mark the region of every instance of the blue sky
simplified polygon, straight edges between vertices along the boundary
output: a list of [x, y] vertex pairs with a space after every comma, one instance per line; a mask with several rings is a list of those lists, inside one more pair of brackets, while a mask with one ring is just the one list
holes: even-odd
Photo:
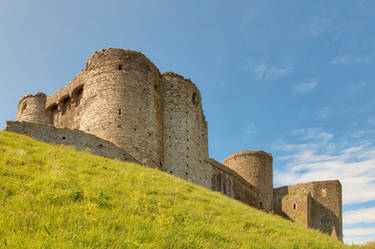
[[4, 128], [6, 120], [15, 120], [18, 99], [25, 94], [41, 91], [50, 94], [68, 83], [85, 65], [86, 59], [96, 50], [110, 46], [141, 51], [155, 63], [161, 71], [173, 71], [190, 78], [199, 88], [202, 94], [204, 111], [208, 124], [210, 156], [220, 161], [232, 153], [248, 149], [269, 151], [274, 155], [274, 181], [276, 186], [314, 180], [338, 179], [343, 183], [344, 219], [344, 241], [350, 243], [375, 239], [375, 99], [372, 95], [375, 91], [375, 32], [374, 1], [359, 0], [305, 1], [298, 0], [278, 1], [206, 1], [202, 0], [180, 1], [123, 1], [117, 0], [95, 1], [81, 1], [1, 0], [0, 5], [0, 95], [1, 101], [0, 128]]

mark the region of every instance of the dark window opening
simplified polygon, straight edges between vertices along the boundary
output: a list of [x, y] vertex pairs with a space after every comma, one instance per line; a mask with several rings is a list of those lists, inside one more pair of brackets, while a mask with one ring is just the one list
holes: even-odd
[[67, 138], [64, 136], [61, 138], [64, 140]]
[[78, 88], [73, 92], [72, 96], [76, 106], [78, 106], [80, 103], [82, 96], [83, 92], [83, 88], [82, 86]]
[[156, 82], [154, 85], [154, 89], [158, 89], [159, 87], [159, 86]]
[[188, 172], [185, 172], [185, 175], [188, 175]]
[[172, 174], [173, 172], [174, 171], [170, 171], [168, 172]]
[[118, 115], [121, 115], [121, 109], [118, 110]]
[[66, 112], [66, 111], [70, 110], [71, 106], [70, 107], [71, 99], [70, 97], [66, 97], [62, 102], [62, 114], [65, 114]]
[[186, 167], [189, 167], [188, 163], [187, 165], [186, 163]]
[[196, 106], [197, 106], [199, 102], [199, 98], [197, 93], [195, 91], [192, 96], [192, 103]]
[[134, 131], [137, 131], [136, 127], [135, 129], [134, 127]]
[[293, 209], [296, 209], [296, 204], [293, 204]]
[[118, 70], [122, 70], [122, 65], [119, 65], [118, 68]]
[[51, 107], [51, 112], [56, 112], [58, 109], [58, 107], [55, 103], [55, 105], [53, 105], [52, 109]]
[[103, 145], [101, 144], [99, 144], [99, 147], [103, 147]]
[[260, 204], [260, 209], [263, 209], [263, 202], [258, 203]]
[[125, 154], [123, 154], [124, 158], [126, 158], [128, 156]]

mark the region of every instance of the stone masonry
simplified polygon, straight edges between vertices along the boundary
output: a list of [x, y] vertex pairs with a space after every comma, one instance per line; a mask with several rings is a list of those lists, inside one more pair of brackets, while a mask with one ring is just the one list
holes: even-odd
[[7, 130], [24, 134], [48, 143], [74, 145], [76, 149], [111, 158], [136, 162], [156, 168], [236, 199], [256, 208], [275, 213], [304, 226], [320, 230], [342, 240], [341, 184], [337, 181], [313, 182], [277, 188], [273, 188], [272, 154], [261, 151], [252, 151], [248, 150], [234, 154], [225, 159], [222, 164], [208, 157], [208, 132], [199, 90], [192, 81], [172, 72], [160, 73], [158, 69], [146, 56], [139, 52], [114, 48], [107, 48], [96, 52], [87, 60], [86, 67], [68, 84], [50, 96], [40, 93], [33, 95], [28, 94], [21, 98], [18, 105], [17, 122], [7, 122]]

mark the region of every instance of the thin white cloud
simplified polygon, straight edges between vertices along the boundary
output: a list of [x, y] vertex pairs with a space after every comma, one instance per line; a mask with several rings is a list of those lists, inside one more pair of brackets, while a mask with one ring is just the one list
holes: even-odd
[[324, 119], [328, 117], [330, 112], [331, 112], [331, 109], [328, 107], [324, 107], [320, 109], [315, 112], [317, 119]]
[[322, 17], [314, 17], [309, 23], [305, 24], [301, 27], [301, 31], [304, 36], [308, 38], [313, 38], [318, 36], [324, 33], [328, 30], [331, 25], [332, 22], [331, 19], [326, 18]]
[[375, 227], [371, 227], [367, 228], [361, 228], [345, 229], [345, 236], [358, 236], [371, 235], [375, 235]]
[[366, 87], [367, 87], [368, 83], [367, 85], [367, 82], [363, 81], [361, 82], [359, 82], [351, 85], [351, 89], [357, 91], [362, 89]]
[[292, 135], [298, 135], [298, 140], [306, 141], [306, 140], [310, 141], [312, 140], [327, 141], [331, 140], [334, 136], [333, 134], [326, 132], [322, 131], [321, 129], [313, 128], [310, 128], [306, 129], [298, 129], [291, 132]]
[[371, 207], [369, 208], [364, 208], [356, 210], [345, 212], [343, 218], [345, 226], [346, 225], [351, 225], [359, 223], [375, 223], [375, 207]]
[[369, 125], [375, 125], [375, 118], [371, 118], [365, 122], [368, 124]]
[[311, 79], [309, 80], [296, 85], [294, 85], [293, 89], [295, 92], [302, 93], [306, 93], [314, 89], [318, 84], [319, 79]]
[[338, 56], [331, 60], [330, 64], [334, 65], [341, 64], [347, 65], [356, 64], [361, 64], [370, 63], [374, 61], [375, 57], [374, 55], [359, 56], [355, 55], [341, 55], [343, 56]]
[[256, 133], [256, 128], [254, 123], [250, 123], [250, 124], [246, 126], [245, 131], [246, 132], [244, 132], [246, 136], [250, 136], [251, 137], [255, 135]]
[[287, 185], [310, 181], [314, 181], [334, 179], [339, 179], [343, 187], [343, 203], [345, 204], [366, 202], [375, 200], [375, 147], [373, 143], [366, 140], [355, 143], [352, 140], [350, 147], [345, 141], [333, 142], [334, 135], [330, 133], [317, 129], [302, 129], [293, 132], [292, 135], [295, 135], [297, 143], [283, 143], [275, 144], [273, 147], [281, 152], [282, 156], [277, 158], [278, 164], [284, 164], [283, 168], [276, 168], [275, 177], [275, 181], [277, 185]]
[[294, 66], [291, 64], [287, 64], [280, 66], [268, 65], [270, 64], [264, 63], [257, 63], [253, 61], [248, 61], [247, 65], [243, 68], [249, 71], [253, 74], [255, 78], [261, 80], [259, 79], [272, 80], [277, 79], [290, 73], [294, 70]]

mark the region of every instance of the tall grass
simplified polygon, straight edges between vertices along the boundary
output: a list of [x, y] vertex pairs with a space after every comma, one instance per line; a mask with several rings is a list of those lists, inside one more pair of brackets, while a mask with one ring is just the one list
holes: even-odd
[[316, 231], [300, 227], [277, 216], [264, 213], [220, 194], [192, 184], [156, 170], [129, 163], [112, 160], [75, 151], [70, 147], [49, 145], [15, 133], [0, 132], [0, 248], [172, 248], [331, 248], [351, 248], [333, 238]]

